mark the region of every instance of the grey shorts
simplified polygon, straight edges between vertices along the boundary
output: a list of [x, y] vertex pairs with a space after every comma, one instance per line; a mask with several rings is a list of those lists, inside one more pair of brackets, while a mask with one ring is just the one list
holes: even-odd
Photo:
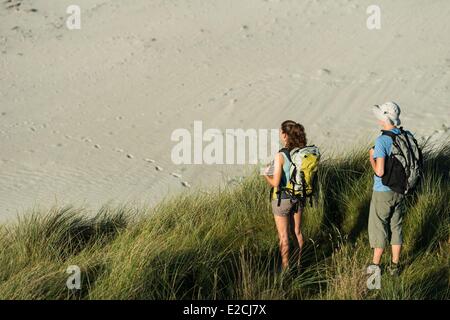
[[272, 209], [273, 214], [279, 216], [288, 216], [293, 215], [299, 212], [299, 210], [298, 201], [291, 202], [291, 200], [289, 199], [281, 199], [281, 202], [279, 207], [278, 204], [278, 200], [273, 200], [271, 201]]

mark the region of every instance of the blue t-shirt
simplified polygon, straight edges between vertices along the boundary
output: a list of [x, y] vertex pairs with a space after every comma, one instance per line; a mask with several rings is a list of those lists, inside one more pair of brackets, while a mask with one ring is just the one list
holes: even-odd
[[[374, 156], [373, 154], [374, 159], [379, 158], [385, 158], [391, 154], [391, 150], [393, 142], [392, 138], [386, 135], [380, 135], [376, 140], [374, 150]], [[382, 178], [378, 177], [379, 176], [374, 175], [374, 182], [373, 189], [374, 191], [383, 192], [391, 191], [391, 189], [382, 183]], [[399, 134], [400, 132], [399, 128], [395, 128], [391, 130], [394, 134]]]

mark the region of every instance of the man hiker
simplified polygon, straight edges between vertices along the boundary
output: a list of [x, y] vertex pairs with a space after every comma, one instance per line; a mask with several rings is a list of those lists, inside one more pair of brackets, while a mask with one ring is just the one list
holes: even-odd
[[[388, 241], [392, 248], [392, 256], [388, 270], [391, 275], [398, 275], [399, 271], [398, 267], [402, 245], [402, 227], [404, 195], [416, 184], [420, 173], [421, 160], [421, 153], [416, 141], [411, 133], [399, 128], [400, 122], [400, 108], [395, 102], [388, 102], [384, 104], [373, 106], [373, 111], [382, 129], [382, 134], [376, 139], [374, 147], [370, 149], [370, 163], [375, 173], [372, 197], [370, 205], [368, 228], [370, 246], [374, 250], [371, 268], [379, 268], [383, 252]], [[396, 158], [398, 154], [402, 154], [405, 158]]]

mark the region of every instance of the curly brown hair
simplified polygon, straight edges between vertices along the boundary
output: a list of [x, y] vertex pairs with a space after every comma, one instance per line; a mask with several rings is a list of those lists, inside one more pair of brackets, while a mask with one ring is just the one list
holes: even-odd
[[294, 121], [290, 120], [285, 120], [281, 125], [281, 129], [282, 133], [287, 134], [287, 140], [286, 147], [290, 150], [297, 147], [302, 148], [307, 145], [307, 140], [305, 131], [303, 125]]

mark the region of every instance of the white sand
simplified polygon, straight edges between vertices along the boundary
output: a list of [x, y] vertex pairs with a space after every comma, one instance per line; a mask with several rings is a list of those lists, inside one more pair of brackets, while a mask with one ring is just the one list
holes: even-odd
[[[195, 120], [203, 120], [205, 128], [276, 128], [283, 119], [294, 119], [303, 123], [312, 141], [329, 150], [343, 148], [374, 138], [378, 129], [368, 107], [392, 99], [401, 105], [403, 124], [419, 136], [442, 134], [450, 124], [450, 0], [377, 0], [382, 10], [382, 30], [371, 31], [366, 28], [366, 8], [375, 1], [331, 0], [302, 1], [298, 0], [197, 0], [193, 1], [145, 0], [122, 1], [104, 0], [21, 0], [0, 3], [0, 219], [10, 218], [28, 208], [73, 203], [94, 209], [109, 200], [155, 203], [165, 195], [204, 185], [217, 185], [226, 176], [242, 174], [242, 166], [173, 165], [170, 158], [172, 131], [177, 128], [190, 128]], [[82, 29], [71, 31], [65, 27], [66, 7], [75, 2], [82, 8]], [[6, 7], [21, 2], [17, 10]]]

